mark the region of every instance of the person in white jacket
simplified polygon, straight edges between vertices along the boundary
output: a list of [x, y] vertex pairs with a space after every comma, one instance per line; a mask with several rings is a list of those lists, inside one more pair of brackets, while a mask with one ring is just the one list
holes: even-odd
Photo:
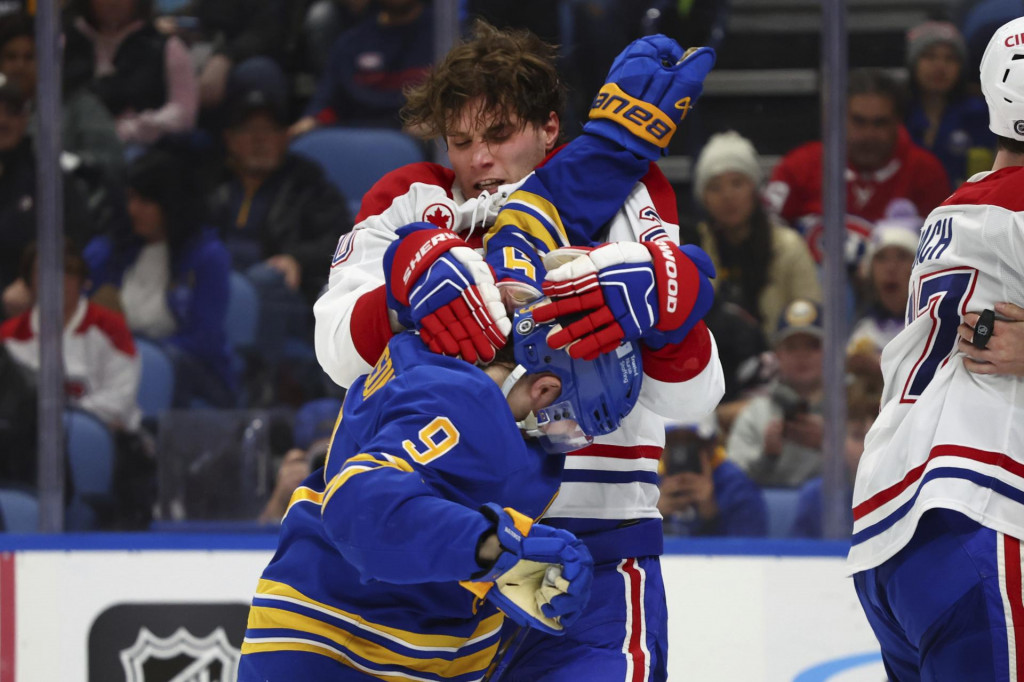
[[[69, 406], [79, 408], [94, 415], [114, 431], [136, 432], [141, 424], [141, 411], [137, 401], [137, 393], [141, 375], [141, 365], [130, 330], [121, 314], [90, 302], [83, 294], [88, 277], [87, 266], [79, 253], [69, 247], [64, 253], [64, 324], [63, 349], [66, 395]], [[35, 304], [29, 311], [6, 321], [0, 328], [0, 338], [13, 358], [25, 367], [36, 373], [39, 368], [39, 307]], [[34, 301], [38, 290], [37, 255], [34, 243], [27, 248], [22, 260], [22, 278], [29, 283]]]

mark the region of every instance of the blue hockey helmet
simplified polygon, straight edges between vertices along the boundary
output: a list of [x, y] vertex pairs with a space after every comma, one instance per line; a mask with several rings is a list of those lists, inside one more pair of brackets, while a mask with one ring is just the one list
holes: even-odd
[[561, 392], [555, 403], [539, 410], [522, 425], [528, 434], [539, 439], [546, 451], [553, 453], [570, 452], [592, 443], [593, 437], [610, 433], [618, 428], [623, 418], [632, 410], [639, 396], [642, 379], [642, 369], [639, 348], [636, 343], [626, 341], [614, 351], [604, 354], [593, 360], [573, 359], [565, 349], [552, 349], [547, 342], [547, 337], [556, 326], [555, 322], [539, 323], [534, 320], [532, 309], [548, 301], [543, 299], [516, 310], [513, 322], [514, 356], [518, 366], [506, 386], [506, 393], [521, 375], [549, 372], [561, 380]]

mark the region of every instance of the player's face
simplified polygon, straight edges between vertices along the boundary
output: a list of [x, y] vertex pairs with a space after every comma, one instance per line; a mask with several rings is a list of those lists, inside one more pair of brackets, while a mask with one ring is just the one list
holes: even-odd
[[889, 98], [876, 94], [862, 94], [849, 97], [847, 112], [847, 152], [850, 164], [856, 169], [865, 171], [877, 170], [886, 164], [892, 156], [901, 124], [894, 107]]
[[285, 129], [277, 124], [270, 114], [259, 112], [249, 116], [232, 129], [225, 133], [225, 141], [228, 152], [234, 162], [243, 173], [258, 175], [266, 175], [277, 169], [281, 163], [287, 148], [287, 134]]
[[456, 116], [446, 139], [449, 160], [459, 188], [466, 198], [495, 192], [500, 185], [516, 182], [526, 177], [543, 159], [554, 146], [558, 137], [559, 125], [557, 116], [553, 111], [543, 125], [528, 124], [524, 126], [514, 117], [504, 126], [496, 125], [495, 116], [480, 115], [481, 102], [473, 100]]
[[823, 349], [821, 340], [818, 336], [807, 333], [794, 333], [777, 344], [775, 350], [779, 365], [779, 371], [780, 379], [794, 388], [800, 390], [807, 390], [815, 388], [820, 385], [822, 378]]
[[902, 315], [905, 309], [908, 295], [908, 286], [912, 271], [914, 260], [914, 254], [903, 248], [896, 246], [889, 246], [879, 250], [872, 259], [871, 268], [872, 285], [882, 307], [891, 313], [898, 316]]
[[29, 36], [18, 36], [8, 41], [0, 51], [0, 72], [9, 78], [20, 90], [24, 96], [30, 97], [34, 95], [36, 80], [36, 72], [34, 42]]
[[158, 242], [166, 238], [163, 212], [159, 204], [143, 197], [134, 191], [129, 189], [128, 198], [128, 211], [132, 224], [133, 232], [148, 243]]
[[956, 84], [960, 76], [962, 65], [953, 47], [944, 43], [938, 43], [931, 46], [922, 52], [914, 68], [914, 77], [919, 88], [925, 94], [948, 94]]
[[25, 135], [30, 117], [26, 113], [17, 111], [14, 107], [6, 103], [0, 102], [0, 151], [8, 151], [19, 145]]
[[748, 175], [734, 171], [727, 171], [710, 179], [706, 186], [703, 197], [704, 204], [714, 224], [718, 228], [730, 231], [747, 226], [755, 209], [757, 199], [755, 185]]

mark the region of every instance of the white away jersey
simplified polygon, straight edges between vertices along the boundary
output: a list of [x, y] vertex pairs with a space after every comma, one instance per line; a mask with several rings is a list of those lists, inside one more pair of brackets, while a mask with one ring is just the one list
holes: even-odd
[[968, 372], [956, 347], [958, 326], [966, 312], [979, 312], [1003, 300], [1024, 305], [1024, 166], [974, 176], [928, 217], [921, 235], [911, 279], [906, 328], [883, 350], [882, 365], [885, 382], [881, 413], [868, 434], [854, 489], [854, 530], [848, 562], [851, 573], [878, 566], [901, 549], [913, 535], [918, 520], [927, 509], [938, 507], [957, 510], [997, 531], [1024, 539], [1024, 381], [1015, 377], [979, 375]]

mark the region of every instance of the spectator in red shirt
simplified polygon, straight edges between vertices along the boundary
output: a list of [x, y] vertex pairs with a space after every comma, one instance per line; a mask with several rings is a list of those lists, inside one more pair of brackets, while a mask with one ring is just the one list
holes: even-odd
[[[847, 127], [847, 213], [854, 218], [847, 221], [848, 229], [865, 241], [870, 235], [871, 224], [909, 202], [913, 204], [918, 215], [926, 215], [950, 194], [950, 185], [942, 164], [935, 156], [914, 144], [903, 127], [905, 95], [904, 88], [884, 72], [876, 69], [852, 70], [848, 84]], [[765, 195], [769, 204], [784, 219], [804, 232], [815, 255], [821, 257], [817, 247], [822, 209], [822, 142], [810, 142], [789, 152], [774, 170]]]

